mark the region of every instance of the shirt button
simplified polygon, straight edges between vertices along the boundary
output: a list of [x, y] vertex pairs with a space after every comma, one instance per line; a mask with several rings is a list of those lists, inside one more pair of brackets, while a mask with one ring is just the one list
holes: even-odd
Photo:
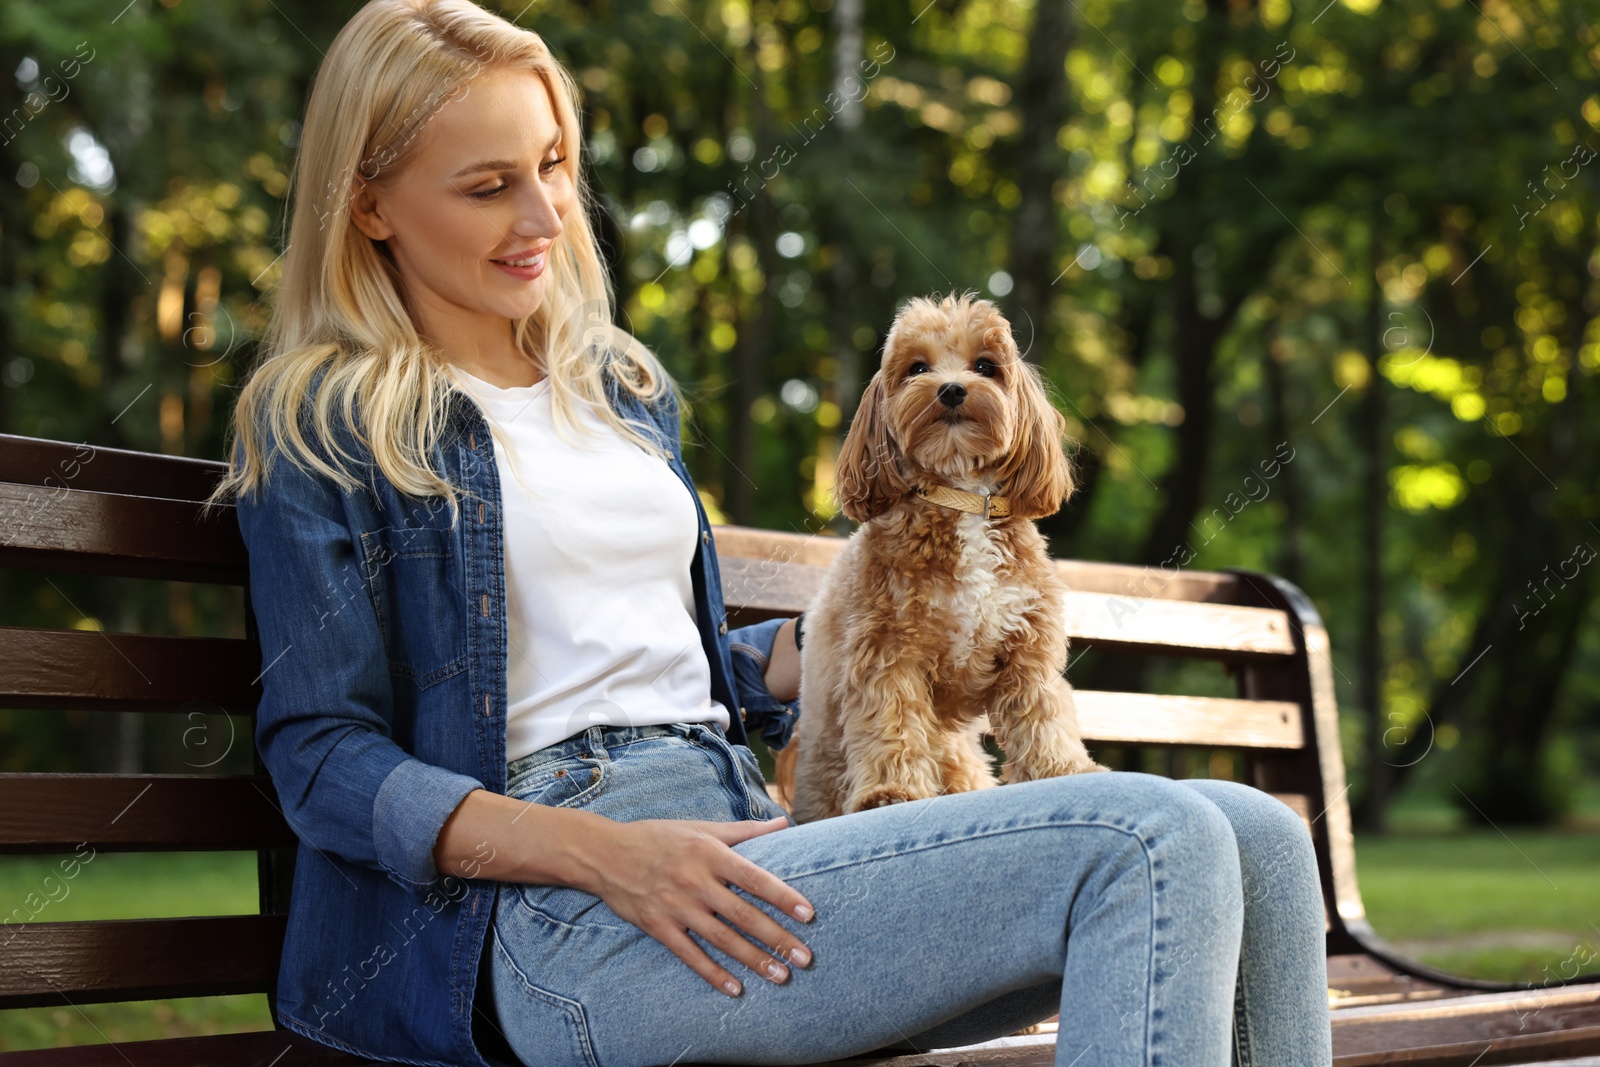
[[747, 711], [745, 707], [740, 707], [739, 712], [740, 710], [741, 721], [747, 721]]
[[723, 622], [719, 627], [719, 634], [725, 635], [728, 631], [728, 627], [726, 622]]
[[709, 531], [702, 531], [701, 539], [703, 544], [709, 544], [710, 536]]

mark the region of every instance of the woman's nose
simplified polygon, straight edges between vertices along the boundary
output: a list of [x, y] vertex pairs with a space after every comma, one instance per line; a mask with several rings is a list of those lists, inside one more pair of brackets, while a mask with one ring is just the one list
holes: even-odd
[[523, 210], [521, 216], [512, 228], [519, 236], [554, 239], [560, 236], [563, 229], [561, 214], [547, 190], [536, 185], [518, 206]]

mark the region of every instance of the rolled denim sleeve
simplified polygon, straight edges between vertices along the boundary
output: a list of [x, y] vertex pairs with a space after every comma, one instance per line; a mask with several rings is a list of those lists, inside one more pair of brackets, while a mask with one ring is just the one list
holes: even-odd
[[767, 688], [764, 676], [769, 663], [778, 630], [788, 619], [779, 617], [729, 631], [729, 639], [738, 698], [745, 717], [747, 731], [757, 731], [769, 748], [777, 751], [787, 744], [800, 714], [799, 697], [789, 702], [778, 701]]
[[441, 878], [431, 855], [443, 824], [468, 793], [484, 786], [479, 779], [419, 760], [393, 740], [393, 700], [387, 658], [375, 609], [363, 581], [342, 491], [325, 477], [301, 470], [280, 455], [267, 485], [237, 501], [237, 518], [248, 552], [250, 597], [262, 650], [262, 692], [256, 719], [256, 744], [277, 792], [286, 821], [306, 845], [349, 862], [379, 870], [410, 890], [427, 891]]

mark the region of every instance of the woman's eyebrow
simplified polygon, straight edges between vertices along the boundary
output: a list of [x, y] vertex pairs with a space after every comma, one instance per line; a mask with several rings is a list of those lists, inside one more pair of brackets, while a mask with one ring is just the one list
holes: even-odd
[[[470, 164], [454, 173], [451, 178], [459, 178], [471, 174], [491, 170], [511, 170], [516, 168], [517, 164], [515, 160], [497, 159], [487, 159]], [[547, 153], [559, 143], [562, 137], [562, 132], [558, 129], [540, 155]]]

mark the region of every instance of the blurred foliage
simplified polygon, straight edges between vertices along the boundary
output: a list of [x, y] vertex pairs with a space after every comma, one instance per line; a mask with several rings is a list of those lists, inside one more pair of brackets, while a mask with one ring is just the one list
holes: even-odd
[[[1078, 446], [1079, 492], [1045, 528], [1058, 555], [1146, 564], [1270, 569], [1304, 586], [1330, 626], [1358, 818], [1373, 827], [1402, 788], [1432, 788], [1478, 820], [1550, 822], [1600, 763], [1600, 640], [1590, 559], [1600, 547], [1600, 421], [1593, 417], [1600, 360], [1598, 4], [1541, 0], [1282, 1], [943, 0], [868, 6], [849, 0], [490, 3], [543, 35], [584, 86], [589, 155], [626, 325], [659, 353], [689, 392], [687, 459], [706, 497], [728, 521], [786, 530], [848, 532], [831, 497], [833, 457], [899, 302], [912, 295], [973, 288], [997, 298], [1051, 384]], [[318, 57], [357, 2], [10, 0], [0, 10], [5, 125], [0, 154], [0, 431], [219, 458], [231, 397], [249, 366], [276, 275], [298, 121]], [[238, 624], [231, 605], [152, 586], [136, 594], [85, 578], [3, 575], [7, 622], [200, 633]], [[58, 717], [0, 719], [6, 763], [49, 762], [64, 741]], [[1078, 684], [1127, 680], [1091, 656], [1073, 668]]]

